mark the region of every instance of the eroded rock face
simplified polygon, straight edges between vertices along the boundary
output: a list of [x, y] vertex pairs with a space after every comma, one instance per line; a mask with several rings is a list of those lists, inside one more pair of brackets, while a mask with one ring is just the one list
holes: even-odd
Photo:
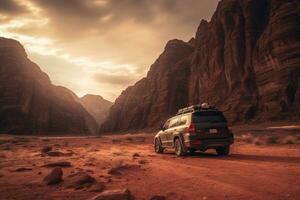
[[24, 134], [33, 133], [61, 133], [82, 134], [95, 133], [97, 130], [97, 124], [93, 118], [74, 98], [75, 94], [63, 87], [52, 85], [50, 80], [46, 73], [41, 71], [39, 67], [28, 59], [24, 49], [21, 44], [14, 40], [4, 38], [0, 38], [0, 126], [0, 133], [20, 133]]
[[202, 21], [197, 31], [195, 39], [191, 39], [188, 43], [176, 40], [170, 41], [162, 54], [151, 67], [146, 77], [124, 91], [112, 107], [109, 116], [102, 126], [101, 131], [110, 132], [156, 127], [168, 117], [176, 112], [179, 108], [204, 101], [217, 106], [220, 110], [224, 111], [228, 119], [233, 122], [246, 121], [253, 119], [264, 121], [266, 120], [299, 118], [300, 89], [299, 84], [300, 62], [300, 22], [299, 1], [291, 0], [223, 0], [219, 4], [210, 22]]
[[190, 56], [195, 48], [191, 45], [180, 40], [172, 40], [166, 45], [165, 50], [152, 66], [146, 78], [139, 81], [133, 86], [126, 89], [116, 101], [114, 105], [111, 107], [110, 114], [106, 120], [102, 127], [104, 131], [138, 129], [157, 125], [163, 119], [174, 113], [177, 108], [187, 104], [188, 86], [188, 79], [190, 71]]
[[79, 99], [80, 102], [83, 106], [94, 118], [98, 124], [99, 125], [101, 125], [107, 116], [109, 112], [109, 110], [113, 103], [109, 101], [98, 95], [92, 95], [88, 94]]

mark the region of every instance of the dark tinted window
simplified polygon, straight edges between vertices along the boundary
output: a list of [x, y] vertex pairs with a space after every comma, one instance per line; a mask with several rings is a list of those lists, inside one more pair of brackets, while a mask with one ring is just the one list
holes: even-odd
[[193, 123], [213, 123], [226, 122], [226, 120], [222, 112], [210, 111], [206, 111], [202, 112], [199, 112], [193, 113], [192, 120]]

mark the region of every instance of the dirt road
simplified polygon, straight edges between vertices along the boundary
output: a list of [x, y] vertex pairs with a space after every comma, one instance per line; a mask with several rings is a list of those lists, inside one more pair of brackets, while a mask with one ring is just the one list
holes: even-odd
[[[200, 153], [182, 158], [177, 158], [171, 150], [162, 155], [154, 154], [151, 142], [153, 138], [144, 136], [118, 136], [114, 137], [84, 138], [25, 138], [1, 137], [0, 166], [0, 199], [89, 199], [98, 193], [89, 191], [90, 185], [71, 188], [66, 188], [67, 177], [79, 171], [86, 173], [105, 185], [105, 189], [128, 188], [136, 199], [149, 199], [155, 195], [161, 195], [169, 199], [199, 200], [220, 199], [295, 199], [300, 199], [300, 144], [278, 145], [257, 145], [238, 142], [234, 144], [231, 155], [227, 157], [219, 157], [212, 151]], [[67, 161], [72, 165], [62, 168], [64, 181], [56, 185], [48, 186], [43, 182], [43, 178], [51, 172], [52, 168], [43, 165], [58, 161]], [[62, 153], [55, 156], [51, 154], [41, 154], [41, 148], [46, 146], [53, 147], [52, 151]]]

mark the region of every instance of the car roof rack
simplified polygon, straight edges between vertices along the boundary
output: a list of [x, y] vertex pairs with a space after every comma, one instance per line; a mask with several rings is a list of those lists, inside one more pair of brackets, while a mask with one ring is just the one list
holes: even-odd
[[203, 104], [196, 105], [192, 105], [192, 106], [180, 109], [178, 111], [176, 115], [179, 115], [192, 112], [199, 111], [217, 111], [217, 108], [208, 104], [209, 103], [201, 103]]

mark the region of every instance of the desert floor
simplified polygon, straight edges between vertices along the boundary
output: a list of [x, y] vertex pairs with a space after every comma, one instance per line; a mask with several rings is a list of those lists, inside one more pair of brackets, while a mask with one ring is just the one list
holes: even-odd
[[[181, 158], [176, 157], [171, 149], [162, 154], [155, 154], [152, 145], [153, 134], [131, 134], [114, 136], [92, 137], [25, 137], [4, 135], [0, 137], [0, 199], [16, 199], [21, 200], [46, 199], [90, 199], [105, 190], [127, 188], [136, 199], [150, 199], [155, 195], [159, 195], [167, 199], [199, 200], [220, 199], [283, 199], [300, 199], [300, 154], [299, 129], [291, 125], [283, 128], [262, 126], [258, 127], [246, 126], [241, 126], [233, 128], [237, 134], [235, 143], [232, 147], [231, 155], [227, 157], [218, 157], [214, 151], [199, 153]], [[61, 167], [63, 174], [63, 181], [53, 185], [47, 185], [43, 179], [52, 171], [54, 167]], [[276, 137], [280, 135], [290, 135], [288, 139]]]

